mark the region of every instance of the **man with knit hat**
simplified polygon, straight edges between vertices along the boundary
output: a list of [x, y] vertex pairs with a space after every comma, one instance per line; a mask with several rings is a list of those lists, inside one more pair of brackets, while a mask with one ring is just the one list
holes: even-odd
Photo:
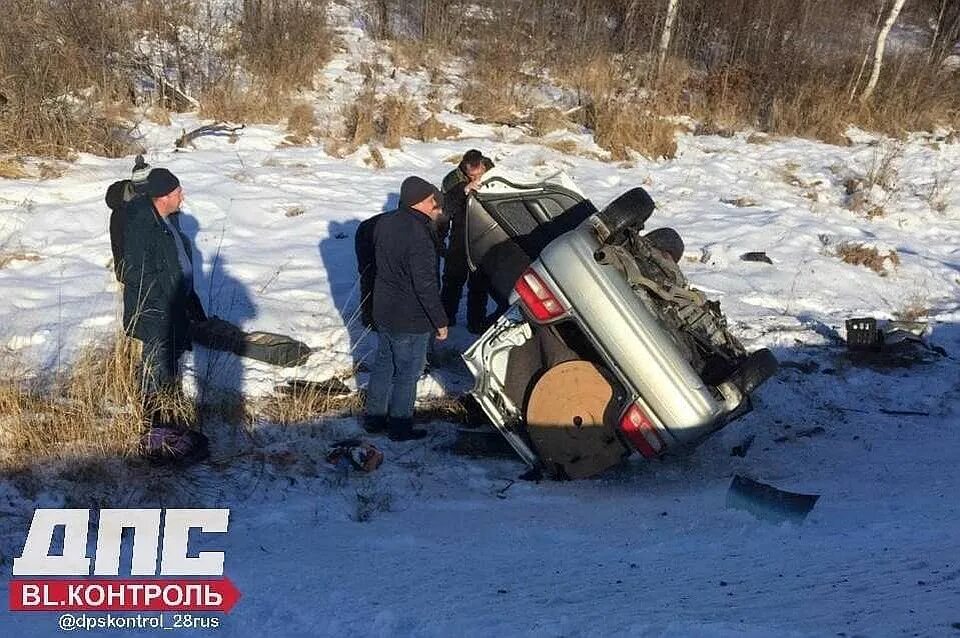
[[432, 339], [443, 340], [447, 338], [447, 317], [440, 299], [438, 244], [436, 222], [440, 214], [439, 193], [432, 184], [416, 176], [404, 179], [400, 192], [400, 207], [377, 221], [373, 239], [376, 268], [372, 313], [378, 336], [378, 346], [367, 389], [364, 427], [370, 433], [387, 432], [391, 439], [401, 441], [423, 438], [427, 432], [412, 427], [417, 381], [423, 372]]
[[183, 200], [183, 192], [177, 177], [166, 168], [154, 168], [147, 177], [145, 194], [132, 200], [127, 206], [126, 229], [123, 240], [124, 327], [127, 334], [143, 343], [142, 380], [146, 412], [151, 427], [183, 427], [172, 414], [162, 408], [166, 403], [161, 396], [179, 392], [179, 359], [184, 351], [191, 349], [189, 331], [190, 321], [202, 321], [206, 319], [202, 306], [194, 290], [191, 241], [180, 231], [176, 218]]

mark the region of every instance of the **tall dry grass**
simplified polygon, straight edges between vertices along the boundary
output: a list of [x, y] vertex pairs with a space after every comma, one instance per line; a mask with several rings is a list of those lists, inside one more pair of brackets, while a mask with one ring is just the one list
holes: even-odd
[[7, 469], [31, 464], [39, 460], [113, 456], [128, 456], [134, 453], [144, 420], [139, 377], [139, 351], [134, 341], [118, 335], [111, 343], [86, 348], [66, 372], [32, 376], [9, 361], [5, 363], [0, 381], [0, 467]]
[[944, 74], [938, 65], [960, 36], [960, 4], [937, 0], [917, 0], [900, 20], [907, 30], [921, 31], [930, 24], [941, 25], [934, 38], [893, 48], [886, 57], [878, 91], [865, 105], [852, 98], [865, 83], [864, 60], [873, 47], [879, 6], [848, 0], [772, 0], [768, 2], [744, 2], [740, 0], [682, 0], [665, 70], [659, 73], [656, 57], [666, 6], [665, 0], [584, 0], [573, 3], [556, 0], [481, 0], [457, 19], [424, 28], [430, 12], [442, 11], [449, 3], [406, 0], [377, 0], [375, 14], [389, 18], [379, 31], [386, 38], [417, 42], [465, 58], [469, 64], [463, 79], [463, 111], [493, 122], [528, 121], [539, 104], [530, 98], [546, 81], [568, 91], [559, 104], [562, 108], [583, 107], [580, 123], [595, 131], [598, 143], [617, 158], [634, 151], [651, 156], [670, 155], [669, 116], [688, 115], [701, 122], [700, 131], [726, 133], [745, 128], [845, 143], [844, 131], [853, 125], [898, 136], [909, 130], [929, 130], [939, 125], [960, 127], [960, 74]]
[[213, 118], [240, 121], [281, 121], [288, 113], [290, 91], [310, 86], [316, 73], [332, 52], [332, 37], [326, 21], [326, 0], [244, 0], [239, 6], [206, 0], [10, 0], [4, 6], [4, 19], [0, 21], [0, 152], [66, 157], [81, 150], [114, 157], [138, 150], [134, 132], [138, 117], [131, 107], [157, 107], [168, 111], [199, 110]]

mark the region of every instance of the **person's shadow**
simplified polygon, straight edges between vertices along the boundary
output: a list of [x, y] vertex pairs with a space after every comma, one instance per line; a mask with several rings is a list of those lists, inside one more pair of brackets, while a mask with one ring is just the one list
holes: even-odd
[[[194, 287], [208, 317], [218, 316], [248, 331], [250, 327], [245, 322], [256, 317], [257, 310], [245, 284], [231, 275], [226, 256], [218, 252], [205, 261], [196, 240], [200, 227], [195, 217], [184, 211], [172, 217], [191, 242], [193, 251]], [[208, 413], [227, 415], [231, 422], [244, 413], [244, 364], [241, 358], [231, 353], [213, 350], [193, 344], [193, 370], [196, 383], [197, 402], [202, 416]]]
[[[318, 251], [326, 273], [332, 300], [343, 323], [348, 339], [349, 355], [352, 359], [354, 371], [364, 371], [372, 365], [372, 358], [376, 345], [376, 339], [365, 319], [373, 305], [370, 293], [375, 272], [370, 266], [373, 259], [373, 233], [378, 218], [382, 214], [396, 209], [399, 205], [399, 193], [390, 193], [379, 212], [366, 220], [356, 219], [329, 222], [327, 235], [318, 243]], [[358, 263], [358, 257], [364, 264]]]

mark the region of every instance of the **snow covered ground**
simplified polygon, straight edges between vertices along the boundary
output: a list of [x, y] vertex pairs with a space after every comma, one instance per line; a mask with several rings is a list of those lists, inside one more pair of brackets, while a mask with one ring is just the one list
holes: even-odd
[[[327, 443], [360, 430], [350, 418], [304, 426], [256, 425], [256, 451], [230, 457], [242, 435], [225, 426], [213, 431], [215, 463], [178, 471], [142, 467], [157, 490], [100, 506], [215, 506], [232, 508], [230, 533], [215, 546], [226, 550], [226, 573], [245, 595], [217, 632], [231, 636], [609, 636], [960, 636], [960, 365], [960, 145], [920, 134], [899, 145], [858, 133], [849, 148], [801, 140], [683, 135], [676, 160], [614, 164], [558, 152], [509, 129], [476, 124], [448, 112], [442, 118], [462, 129], [462, 139], [431, 143], [405, 141], [402, 150], [383, 149], [386, 169], [369, 167], [365, 148], [344, 160], [326, 155], [319, 147], [284, 147], [281, 127], [249, 127], [235, 140], [203, 138], [188, 152], [172, 152], [173, 139], [198, 123], [192, 115], [177, 116], [170, 128], [144, 125], [150, 163], [174, 170], [187, 192], [182, 225], [193, 238], [204, 269], [196, 282], [208, 309], [245, 327], [294, 335], [317, 350], [307, 365], [283, 371], [199, 350], [188, 362], [188, 381], [214, 360], [217, 384], [257, 396], [285, 379], [321, 380], [350, 368], [374, 344], [358, 330], [353, 234], [359, 221], [393, 206], [403, 177], [416, 173], [438, 183], [460, 153], [475, 146], [514, 171], [564, 169], [599, 206], [635, 185], [647, 187], [660, 207], [647, 227], [673, 226], [687, 241], [683, 267], [693, 284], [718, 300], [747, 348], [772, 347], [784, 366], [757, 396], [755, 410], [684, 457], [632, 462], [601, 478], [573, 483], [514, 483], [523, 468], [515, 459], [473, 459], [452, 453], [456, 426], [433, 422], [425, 442], [383, 443], [386, 465], [373, 475], [343, 477], [322, 462]], [[127, 175], [132, 162], [83, 155], [59, 179], [0, 182], [0, 253], [21, 255], [0, 269], [0, 349], [35, 370], [66, 365], [82, 344], [113, 335], [119, 309], [112, 275], [103, 192], [109, 183]], [[925, 311], [934, 342], [950, 355], [907, 367], [864, 367], [849, 360], [842, 344], [844, 319], [857, 316], [889, 318], [912, 309]], [[822, 498], [803, 525], [769, 523], [724, 506], [727, 486], [736, 473]], [[33, 507], [92, 506], [64, 502], [62, 478], [28, 491], [13, 478], [0, 481], [0, 554], [6, 579], [11, 556], [19, 553]], [[883, 274], [841, 261], [835, 251], [846, 241], [897, 253]], [[2, 636], [55, 636], [55, 615], [4, 613]], [[419, 386], [422, 397], [469, 387], [464, 369], [451, 358]], [[860, 210], [850, 211], [849, 180], [867, 180]], [[459, 327], [445, 349], [463, 349], [471, 337]], [[774, 264], [740, 261], [740, 254], [764, 250]], [[335, 59], [327, 73], [343, 78], [347, 66]], [[730, 453], [750, 437], [754, 439], [743, 457]]]
[[[687, 241], [684, 269], [695, 284], [720, 300], [747, 347], [771, 347], [786, 366], [760, 393], [755, 412], [713, 437], [689, 457], [632, 463], [604, 478], [576, 483], [513, 483], [523, 468], [513, 459], [470, 459], [452, 454], [453, 425], [436, 423], [427, 442], [384, 445], [387, 465], [373, 476], [340, 478], [321, 462], [327, 442], [359, 430], [350, 419], [297, 428], [260, 425], [262, 455], [157, 478], [184, 486], [172, 502], [233, 507], [226, 568], [245, 596], [220, 630], [227, 635], [476, 635], [598, 636], [949, 635], [960, 618], [960, 476], [957, 472], [960, 328], [960, 193], [952, 188], [960, 169], [960, 146], [918, 137], [903, 146], [889, 190], [869, 195], [883, 202], [886, 214], [870, 219], [846, 209], [845, 179], [866, 174], [886, 148], [870, 139], [845, 149], [796, 139], [752, 144], [741, 138], [683, 136], [677, 160], [616, 165], [561, 154], [533, 143], [503, 141], [496, 131], [474, 126], [471, 138], [432, 144], [410, 142], [386, 155], [387, 169], [370, 169], [360, 158], [334, 159], [315, 148], [277, 148], [283, 132], [261, 126], [246, 130], [234, 145], [220, 139], [200, 140], [196, 152], [167, 153], [162, 129], [148, 161], [174, 169], [187, 189], [186, 220], [204, 262], [201, 293], [213, 310], [248, 327], [293, 334], [318, 349], [304, 368], [278, 372], [244, 362], [239, 374], [227, 374], [249, 394], [267, 390], [281, 378], [324, 378], [351, 365], [348, 323], [356, 308], [353, 230], [359, 221], [389, 206], [403, 177], [414, 172], [438, 181], [450, 166], [446, 159], [474, 145], [513, 169], [562, 167], [601, 205], [632, 185], [647, 186], [660, 206], [651, 225], [675, 226]], [[4, 182], [0, 221], [5, 244], [41, 259], [11, 262], [0, 273], [0, 312], [5, 346], [31, 361], [66, 360], [77, 343], [114, 331], [116, 311], [102, 194], [108, 182], [126, 173], [129, 161], [83, 156], [59, 180]], [[907, 368], [875, 369], [853, 366], [838, 343], [844, 319], [860, 315], [884, 317], [922, 305], [933, 327], [932, 340], [952, 357]], [[766, 523], [724, 506], [726, 486], [735, 472], [823, 498], [803, 525]], [[61, 503], [55, 484], [32, 498], [6, 488], [8, 522], [4, 554], [18, 552], [32, 507]], [[865, 242], [897, 253], [901, 263], [885, 276], [840, 261], [832, 252], [843, 241]], [[53, 635], [54, 617], [5, 614], [6, 635]], [[454, 364], [420, 385], [424, 394], [463, 387], [470, 382]], [[774, 265], [739, 261], [741, 253], [763, 250]], [[755, 436], [745, 458], [731, 456], [731, 448]], [[470, 337], [458, 328], [450, 348], [465, 345]], [[930, 205], [936, 181], [942, 204]], [[891, 415], [880, 410], [924, 413], [916, 416]]]

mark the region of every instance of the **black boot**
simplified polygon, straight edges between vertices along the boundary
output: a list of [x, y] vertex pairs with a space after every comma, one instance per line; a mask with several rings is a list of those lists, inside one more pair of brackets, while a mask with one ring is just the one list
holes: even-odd
[[388, 435], [391, 440], [396, 441], [403, 441], [418, 440], [427, 436], [427, 431], [422, 429], [417, 429], [413, 428], [412, 419], [390, 419], [390, 427]]
[[388, 420], [385, 415], [365, 415], [363, 418], [362, 425], [365, 431], [370, 434], [379, 434], [388, 432], [389, 428]]

